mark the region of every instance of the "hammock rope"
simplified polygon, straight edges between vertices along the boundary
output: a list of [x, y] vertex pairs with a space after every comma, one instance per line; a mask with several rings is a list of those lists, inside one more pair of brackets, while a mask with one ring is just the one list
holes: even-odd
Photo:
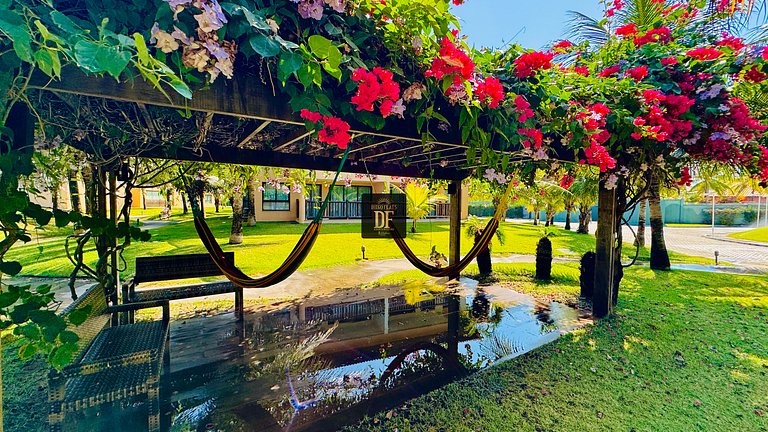
[[432, 277], [451, 277], [458, 276], [491, 242], [500, 224], [501, 220], [506, 213], [509, 196], [513, 189], [513, 185], [511, 181], [500, 201], [493, 216], [484, 229], [481, 235], [467, 254], [457, 262], [445, 267], [439, 267], [426, 263], [416, 256], [407, 244], [404, 238], [394, 235], [395, 242], [404, 255], [407, 260], [419, 270]]
[[[236, 286], [247, 289], [265, 288], [284, 281], [299, 268], [313, 247], [318, 236], [333, 187], [335, 186], [349, 154], [349, 146], [343, 154], [339, 167], [336, 172], [327, 195], [314, 218], [305, 230], [294, 248], [286, 259], [276, 270], [265, 276], [258, 278], [253, 278], [247, 275], [226, 259], [224, 252], [218, 243], [198, 208], [193, 204], [194, 225], [199, 237], [215, 264], [227, 278]], [[188, 194], [192, 204], [195, 194], [188, 190]]]

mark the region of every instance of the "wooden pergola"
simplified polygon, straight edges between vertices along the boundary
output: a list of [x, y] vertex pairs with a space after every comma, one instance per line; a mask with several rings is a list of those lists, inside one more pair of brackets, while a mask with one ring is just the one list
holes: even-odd
[[[306, 129], [304, 121], [295, 114], [283, 96], [268, 82], [263, 82], [259, 74], [253, 71], [241, 73], [231, 80], [219, 79], [209, 87], [195, 91], [193, 98], [189, 101], [169, 89], [167, 97], [141, 78], [118, 82], [110, 77], [87, 76], [75, 69], [65, 69], [60, 80], [52, 81], [40, 74], [33, 77], [29, 87], [51, 93], [63, 101], [73, 97], [107, 101], [134, 118], [150, 131], [157, 127], [149, 108], [203, 113], [214, 131], [208, 133], [197, 142], [170, 147], [157, 140], [150, 145], [138, 146], [132, 156], [189, 161], [225, 163], [314, 170], [336, 171], [342, 152], [338, 148], [317, 142]], [[461, 223], [460, 218], [462, 181], [483, 165], [479, 159], [468, 160], [468, 145], [462, 142], [461, 133], [449, 112], [443, 112], [444, 116], [452, 121], [451, 125], [432, 122], [426, 126], [432, 139], [425, 141], [414, 120], [388, 119], [384, 129], [376, 130], [355, 122], [350, 122], [351, 150], [343, 171], [348, 173], [435, 179], [449, 181], [450, 209], [450, 231], [449, 262], [454, 263], [460, 260]], [[598, 233], [594, 311], [597, 317], [608, 315], [612, 309], [613, 283], [611, 267], [615, 237], [612, 229], [601, 229]], [[616, 197], [601, 188], [600, 223], [615, 222], [613, 211]], [[499, 140], [490, 147], [500, 154], [508, 154], [512, 161], [528, 158]], [[557, 151], [559, 159], [572, 160], [573, 156]], [[179, 126], [188, 120], [177, 114]]]

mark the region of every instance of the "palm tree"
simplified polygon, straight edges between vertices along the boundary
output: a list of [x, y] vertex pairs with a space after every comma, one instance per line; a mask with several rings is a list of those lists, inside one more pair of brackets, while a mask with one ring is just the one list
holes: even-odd
[[591, 208], [597, 202], [598, 190], [599, 185], [598, 181], [591, 172], [585, 170], [579, 174], [569, 190], [572, 194], [573, 198], [579, 209], [579, 221], [577, 233], [582, 234], [589, 234], [589, 224], [591, 221]]
[[411, 233], [416, 233], [417, 221], [427, 217], [434, 207], [433, 201], [436, 199], [444, 199], [445, 197], [437, 194], [427, 185], [418, 184], [414, 182], [409, 182], [404, 189], [397, 187], [395, 188], [406, 196], [406, 208], [407, 216], [412, 219]]
[[[466, 225], [465, 230], [466, 236], [472, 238], [476, 244], [486, 227], [486, 222], [483, 220], [475, 216], [470, 216], [465, 223]], [[492, 269], [490, 245], [479, 253], [476, 259], [478, 266], [480, 275], [487, 275], [492, 273]], [[500, 244], [504, 244], [506, 238], [502, 229], [500, 228], [495, 232], [495, 236]]]
[[639, 211], [638, 216], [638, 224], [636, 236], [635, 245], [639, 247], [645, 247], [645, 239], [646, 217], [648, 201], [645, 197], [639, 201], [638, 207]]
[[661, 184], [657, 175], [653, 174], [650, 177], [650, 183], [648, 193], [648, 199], [650, 208], [651, 238], [650, 268], [656, 270], [669, 270], [671, 265], [664, 238], [663, 223], [660, 201]]

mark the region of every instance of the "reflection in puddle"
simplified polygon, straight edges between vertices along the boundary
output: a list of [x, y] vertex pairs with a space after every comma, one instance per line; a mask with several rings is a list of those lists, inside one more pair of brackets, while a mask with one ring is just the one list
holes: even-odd
[[[243, 430], [276, 431], [336, 430], [369, 414], [394, 407], [409, 399], [439, 387], [466, 374], [522, 354], [555, 339], [560, 335], [588, 322], [579, 311], [557, 303], [544, 303], [522, 294], [496, 286], [478, 287], [475, 281], [463, 280], [449, 287], [421, 284], [360, 290], [343, 290], [326, 297], [310, 298], [270, 310], [251, 313], [240, 326], [227, 314], [173, 323], [171, 339], [171, 367], [162, 391], [166, 396], [163, 429], [175, 431], [238, 431]], [[116, 407], [102, 421], [119, 421], [119, 417], [141, 416]]]

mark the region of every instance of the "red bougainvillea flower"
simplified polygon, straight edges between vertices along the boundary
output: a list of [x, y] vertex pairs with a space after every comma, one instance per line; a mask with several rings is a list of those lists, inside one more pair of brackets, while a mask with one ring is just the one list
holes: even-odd
[[581, 75], [585, 76], [589, 76], [589, 70], [587, 67], [583, 66], [574, 66], [573, 69], [574, 72]]
[[619, 65], [615, 65], [606, 68], [602, 70], [602, 71], [598, 73], [598, 76], [603, 77], [608, 77], [616, 75], [620, 71], [621, 67]]
[[749, 69], [744, 75], [744, 79], [751, 82], [756, 83], [760, 83], [767, 79], [768, 75], [759, 70], [756, 66]]
[[574, 46], [573, 43], [568, 40], [562, 40], [558, 42], [552, 47], [555, 52], [564, 53]]
[[664, 66], [670, 66], [678, 64], [678, 59], [675, 57], [667, 57], [661, 59], [661, 65]]
[[322, 142], [338, 146], [341, 149], [346, 149], [351, 138], [348, 132], [351, 126], [346, 122], [336, 117], [323, 117], [323, 128], [318, 133], [318, 139]]
[[659, 101], [664, 101], [666, 97], [663, 93], [657, 90], [644, 90], [642, 93], [642, 97], [645, 103], [648, 104]]
[[624, 6], [625, 4], [623, 0], [614, 0], [607, 3], [607, 4], [611, 6], [607, 9], [606, 8], [605, 16], [610, 18], [614, 16], [615, 12], [621, 10]]
[[314, 124], [316, 128], [321, 125], [322, 127], [318, 132], [318, 141], [337, 146], [341, 149], [346, 149], [351, 138], [349, 133], [350, 125], [346, 122], [338, 118], [334, 117], [325, 116], [317, 112], [315, 112], [305, 109], [301, 109], [300, 116], [304, 119]]
[[692, 176], [691, 176], [689, 167], [686, 166], [681, 169], [680, 176], [678, 183], [679, 186], [690, 186], [692, 183]]
[[357, 92], [351, 99], [352, 104], [356, 105], [357, 111], [373, 111], [375, 102], [380, 102], [379, 110], [384, 118], [392, 114], [392, 109], [400, 97], [400, 85], [393, 80], [393, 73], [380, 67], [376, 67], [370, 72], [363, 68], [359, 68], [352, 73], [352, 80], [359, 83]]
[[624, 37], [634, 36], [638, 33], [638, 29], [634, 23], [630, 23], [620, 27], [616, 29], [616, 35]]
[[481, 103], [487, 104], [488, 107], [493, 108], [497, 108], [499, 104], [504, 98], [504, 89], [501, 83], [497, 78], [491, 77], [486, 77], [488, 78], [478, 80], [476, 84], [475, 94]]
[[564, 174], [560, 180], [560, 186], [564, 189], [569, 189], [573, 184], [575, 180], [575, 177], [569, 174]]
[[709, 61], [714, 60], [722, 56], [723, 54], [722, 52], [716, 49], [712, 48], [703, 48], [698, 48], [688, 51], [686, 55], [700, 61]]
[[301, 118], [308, 121], [312, 123], [317, 123], [321, 121], [323, 117], [320, 113], [311, 111], [306, 109], [301, 109], [300, 114]]
[[452, 3], [457, 6], [464, 4], [465, 0], [452, 0]]
[[543, 139], [543, 134], [539, 129], [531, 128], [520, 128], [517, 132], [527, 138], [521, 139], [521, 144], [527, 149], [537, 149], [541, 148], [542, 143]]
[[534, 117], [534, 110], [530, 109], [530, 105], [526, 99], [522, 95], [518, 95], [514, 100], [515, 104], [515, 110], [518, 114], [518, 121], [521, 123], [525, 123], [529, 119]]
[[743, 49], [746, 45], [741, 38], [736, 37], [728, 34], [725, 31], [722, 35], [723, 38], [715, 44], [719, 47], [728, 47], [736, 51]]
[[431, 67], [426, 71], [425, 76], [429, 77], [433, 77], [440, 80], [447, 76], [452, 76], [454, 80], [455, 85], [461, 84], [462, 80], [469, 80], [474, 72], [475, 65], [468, 55], [460, 49], [447, 37], [443, 37], [441, 41], [441, 48], [438, 56], [432, 60]]
[[663, 44], [672, 41], [671, 33], [670, 29], [666, 27], [660, 27], [649, 30], [642, 35], [640, 35], [634, 38], [634, 44], [639, 47], [640, 47], [649, 43], [658, 43]]
[[648, 74], [648, 67], [644, 65], [633, 68], [626, 71], [625, 75], [633, 79], [634, 81], [639, 82], [643, 80]]
[[593, 141], [591, 141], [590, 145], [584, 149], [587, 164], [598, 166], [601, 172], [606, 172], [607, 170], [615, 168], [616, 164], [616, 160], [609, 155], [605, 147]]
[[531, 52], [529, 53], [525, 53], [519, 56], [515, 61], [515, 73], [518, 78], [526, 78], [532, 76], [537, 70], [546, 70], [551, 68], [551, 61], [555, 55], [550, 52]]

